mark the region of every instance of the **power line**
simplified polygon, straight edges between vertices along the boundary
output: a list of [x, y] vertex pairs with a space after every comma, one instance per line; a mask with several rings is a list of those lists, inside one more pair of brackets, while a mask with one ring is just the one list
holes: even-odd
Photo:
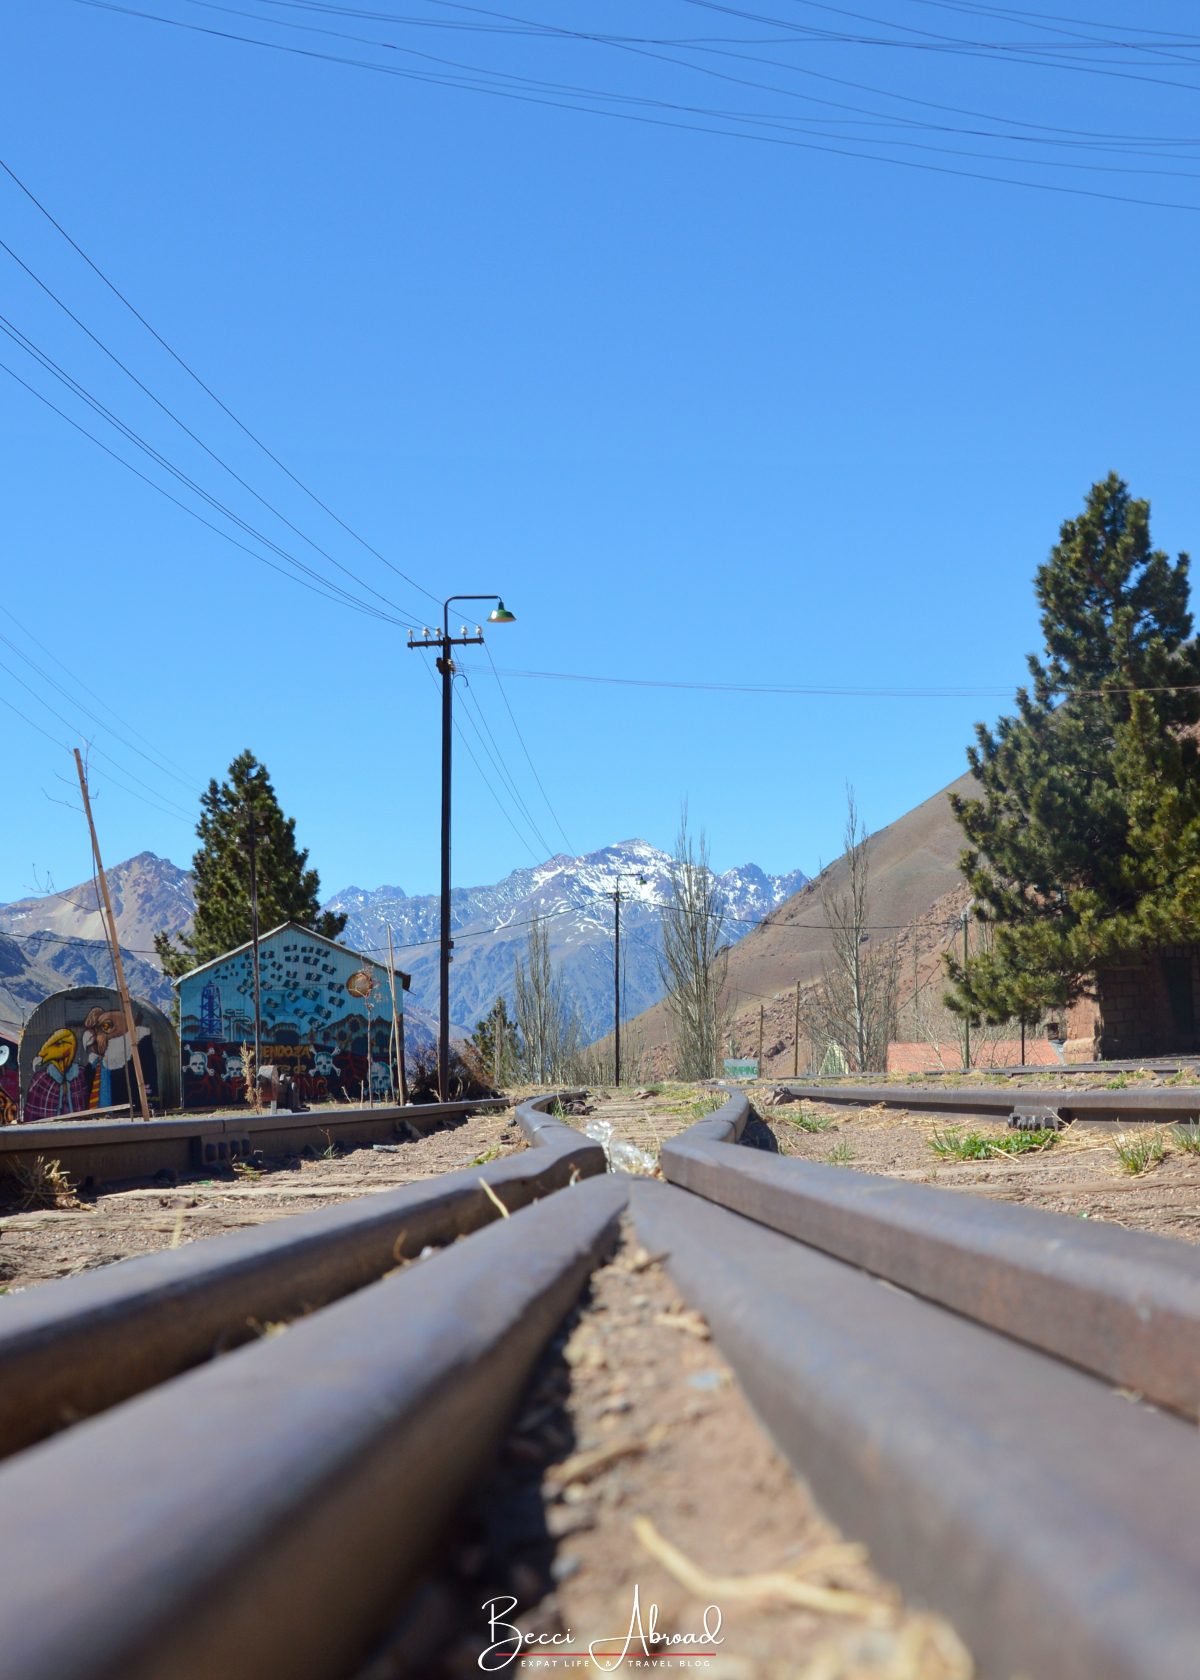
[[[100, 757], [115, 765], [125, 775], [160, 801], [160, 808], [170, 805], [172, 813], [187, 819], [189, 814], [169, 797], [143, 781], [118, 760], [94, 744], [93, 751]], [[53, 716], [74, 733], [82, 735], [73, 722], [58, 711], [4, 662], [0, 661], [0, 670], [4, 671]]]
[[487, 748], [479, 731], [480, 724], [486, 733], [492, 749], [492, 762], [512, 795], [520, 812], [543, 849], [543, 858], [550, 858], [555, 850], [539, 827], [506, 764], [494, 734], [469, 684], [464, 684], [462, 695], [466, 714], [476, 732], [482, 750], [487, 754]]
[[[456, 734], [475, 767], [480, 780], [487, 789], [498, 808], [521, 845], [532, 857], [535, 865], [541, 861], [526, 835], [522, 834], [476, 756], [469, 740], [465, 734], [457, 717], [453, 721]], [[423, 664], [422, 668], [426, 670], [436, 692], [438, 688], [438, 680], [429, 666]]]
[[[30, 727], [62, 751], [70, 754], [72, 749], [33, 719], [14, 702], [5, 695], [0, 694], [0, 702]], [[107, 779], [116, 787], [173, 820], [181, 820], [176, 811], [167, 809], [163, 806], [128, 787], [110, 772], [106, 772]]]
[[401, 627], [413, 628], [408, 622], [360, 600], [341, 585], [327, 578], [255, 527], [207, 490], [117, 415], [6, 318], [0, 314], [0, 329], [42, 367], [163, 469], [239, 528], [285, 560], [296, 570], [324, 586], [325, 591], [355, 609]]
[[5, 160], [0, 157], [0, 166], [20, 190], [138, 322], [238, 428], [269, 460], [317, 506], [363, 548], [405, 582], [432, 601], [438, 598], [398, 567], [357, 532], [329, 506], [270, 449], [234, 412], [155, 328], [70, 234]]
[[[779, 696], [841, 698], [946, 699], [1013, 698], [1012, 685], [994, 688], [924, 688], [738, 684], [638, 677], [625, 677], [594, 673], [544, 671], [520, 668], [493, 668], [498, 672], [502, 669], [506, 675], [534, 679], [673, 690]], [[1140, 687], [1112, 685], [1097, 689], [1071, 689], [1070, 696], [1083, 698], [1139, 693], [1179, 693], [1200, 692], [1200, 683]], [[485, 672], [484, 666], [469, 666], [471, 670]]]
[[100, 339], [6, 242], [0, 239], [0, 247], [56, 305], [148, 398], [237, 483], [311, 548], [369, 593], [399, 613], [405, 611], [396, 602], [378, 592], [350, 568], [346, 566], [298, 527], [260, 493], [201, 438], [130, 369], [127, 364]]
[[490, 650], [489, 644], [485, 640], [484, 647], [500, 693], [525, 756], [546, 806], [562, 837], [569, 853], [576, 855], [576, 849], [568, 837], [555, 809], [549, 799], [514, 713]]
[[[1038, 130], [1047, 135], [1075, 136], [1084, 139], [1116, 140], [1128, 143], [1179, 144], [1196, 145], [1193, 139], [1178, 140], [1164, 136], [1126, 136], [1025, 121], [923, 99], [821, 72], [794, 63], [733, 52], [711, 40], [661, 42], [648, 38], [617, 36], [586, 31], [561, 25], [543, 23], [518, 32], [529, 33], [548, 39], [566, 39], [627, 49], [636, 52], [639, 46], [656, 45], [675, 45], [731, 59], [763, 64], [773, 68], [907, 103], [1016, 128]], [[914, 118], [886, 118], [884, 113], [800, 93], [795, 90], [771, 88], [810, 103], [830, 106], [838, 110], [857, 112], [873, 119], [901, 122], [909, 126], [947, 128], [951, 132], [974, 133], [951, 125], [928, 124]], [[308, 7], [304, 8], [349, 15], [369, 16], [412, 26], [418, 24], [451, 29], [490, 28], [456, 21], [439, 23], [389, 14], [357, 13], [348, 8], [334, 6]], [[637, 55], [657, 58], [693, 71], [703, 68], [688, 61], [644, 52]], [[460, 8], [491, 18], [514, 20], [514, 14], [502, 13], [475, 6]], [[529, 78], [521, 78], [530, 84], [565, 89], [571, 84], [535, 83]], [[266, 0], [272, 4], [296, 5], [300, 0]], [[740, 36], [726, 39], [752, 45], [756, 43]], [[1015, 134], [999, 136], [1008, 139], [1025, 138]], [[719, 113], [728, 116], [740, 116], [744, 113]], [[435, 0], [435, 3], [452, 3], [452, 0]], [[437, 60], [452, 65], [457, 61]], [[761, 88], [764, 84], [746, 83]], [[783, 38], [794, 42], [795, 36]], [[814, 40], [831, 38], [813, 36]], [[689, 107], [673, 106], [683, 111]], [[594, 93], [598, 90], [576, 90]], [[1046, 143], [1067, 143], [1061, 140]], [[390, 46], [394, 43], [377, 43]]]
[[0, 369], [62, 419], [152, 489], [228, 543], [289, 580], [336, 604], [349, 605], [370, 617], [381, 618], [386, 616], [365, 604], [357, 606], [287, 570], [223, 530], [137, 468], [54, 403], [4, 362], [0, 361]]
[[[110, 702], [82, 681], [77, 672], [72, 671], [69, 676], [74, 685], [107, 709], [111, 716], [117, 718], [130, 733], [136, 736], [148, 746], [154, 747], [155, 743], [146, 736], [112, 707]], [[6, 603], [5, 615], [10, 625], [14, 627], [50, 659], [56, 658], [55, 653], [49, 648], [15, 616]], [[193, 787], [198, 779], [185, 771], [182, 765], [162, 754], [164, 764], [174, 764], [176, 769], [185, 773], [188, 777], [186, 785]], [[22, 652], [20, 656], [32, 664], [27, 655]]]
[[66, 688], [41, 667], [11, 639], [0, 633], [0, 641], [22, 659], [45, 681], [86, 716], [113, 735], [117, 740], [151, 764], [158, 770], [191, 790], [195, 784], [194, 778], [187, 778], [178, 774], [130, 741], [81, 702], [73, 698]]
[[[116, 4], [111, 0], [72, 0], [72, 3], [282, 53], [527, 103], [587, 113], [629, 122], [711, 134], [726, 138], [886, 164], [890, 166], [1054, 194], [1194, 213], [1200, 212], [1200, 204], [1120, 193], [1021, 178], [854, 150], [857, 139], [838, 145], [781, 134], [757, 133], [712, 123], [728, 122], [723, 113], [661, 100], [631, 100], [626, 96], [590, 92], [583, 97], [611, 99], [711, 117], [711, 123], [685, 121], [583, 103], [579, 99], [559, 98], [459, 76], [436, 75], [247, 36]], [[772, 127], [782, 126], [774, 119], [742, 116], [739, 120]]]

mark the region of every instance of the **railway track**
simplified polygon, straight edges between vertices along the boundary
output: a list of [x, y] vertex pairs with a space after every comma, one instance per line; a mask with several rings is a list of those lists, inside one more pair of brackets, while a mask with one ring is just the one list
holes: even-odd
[[[24, 1680], [237, 1680], [266, 1674], [316, 1680], [352, 1673], [421, 1573], [437, 1537], [501, 1440], [539, 1357], [627, 1222], [707, 1322], [761, 1420], [834, 1516], [912, 1596], [949, 1616], [973, 1650], [982, 1676], [1059, 1680], [1193, 1680], [1200, 1641], [1200, 1457], [1200, 1251], [1175, 1242], [749, 1149], [742, 1141], [750, 1105], [738, 1094], [661, 1150], [663, 1183], [606, 1173], [602, 1149], [550, 1114], [551, 1097], [519, 1109], [527, 1151], [447, 1178], [44, 1286], [0, 1308], [0, 1528], [6, 1539], [0, 1606], [7, 1669]], [[251, 1337], [250, 1322], [288, 1322], [286, 1334]]]
[[978, 1086], [934, 1087], [919, 1085], [841, 1083], [834, 1085], [788, 1081], [781, 1087], [797, 1100], [853, 1106], [875, 1106], [960, 1117], [977, 1116], [1007, 1120], [1016, 1113], [1045, 1112], [1056, 1115], [1063, 1123], [1074, 1121], [1086, 1124], [1125, 1124], [1143, 1121], [1160, 1124], [1187, 1123], [1200, 1117], [1200, 1085], [1160, 1088], [1078, 1089], [1047, 1087], [1022, 1087], [1019, 1092]]
[[33, 1168], [38, 1159], [58, 1161], [77, 1188], [135, 1178], [176, 1178], [189, 1172], [209, 1171], [256, 1158], [301, 1155], [334, 1147], [390, 1141], [475, 1112], [506, 1108], [504, 1098], [478, 1101], [350, 1108], [330, 1107], [293, 1113], [195, 1114], [152, 1120], [79, 1120], [64, 1122], [33, 1122], [0, 1129], [0, 1184]]

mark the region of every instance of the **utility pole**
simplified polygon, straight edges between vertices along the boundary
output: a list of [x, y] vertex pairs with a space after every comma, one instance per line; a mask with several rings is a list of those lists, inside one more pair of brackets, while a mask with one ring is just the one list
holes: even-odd
[[252, 968], [254, 1015], [254, 1074], [257, 1087], [258, 1071], [261, 1061], [261, 998], [260, 975], [259, 922], [256, 857], [258, 830], [256, 817], [252, 807], [246, 807], [246, 816], [250, 882], [252, 933]]
[[758, 1044], [758, 1076], [761, 1080], [763, 1076], [764, 1017], [764, 1005], [760, 1002], [759, 1019]]
[[[74, 753], [96, 870], [103, 897], [116, 978], [124, 1015], [129, 1053], [129, 1062], [136, 1085], [137, 1094], [142, 1120], [150, 1120], [149, 1105], [130, 995], [127, 985], [107, 880], [100, 854], [86, 777], [80, 752], [76, 747]], [[132, 1118], [133, 1104], [133, 1091], [130, 1087], [130, 1110]]]
[[[968, 904], [961, 913], [964, 970], [969, 959], [969, 915], [970, 905]], [[970, 1065], [970, 1018], [969, 1013], [964, 1013], [963, 1019], [964, 1025], [964, 1072], [969, 1071]]]
[[614, 922], [614, 1084], [619, 1090], [620, 1082], [620, 1024], [621, 1020], [620, 1003], [620, 908], [622, 895], [618, 878], [618, 884], [612, 895], [615, 913]]
[[403, 1102], [402, 1090], [403, 1084], [398, 1056], [398, 1020], [392, 928], [389, 922], [388, 927], [388, 974], [392, 1017], [389, 1038], [389, 1053], [392, 1059], [392, 1071], [395, 1075], [395, 1094]]
[[449, 1101], [449, 979], [453, 945], [451, 937], [451, 789], [452, 767], [452, 685], [455, 668], [452, 653], [453, 647], [483, 642], [482, 629], [477, 625], [475, 636], [468, 636], [464, 624], [460, 638], [451, 638], [449, 631], [448, 607], [456, 601], [492, 600], [497, 604], [487, 619], [489, 623], [511, 623], [516, 617], [505, 608], [502, 600], [490, 593], [448, 597], [443, 604], [443, 628], [440, 635], [426, 628], [422, 639], [415, 640], [410, 630], [409, 648], [434, 647], [439, 650], [436, 665], [442, 679], [441, 702], [441, 869], [440, 874], [438, 1083], [440, 1101]]
[[[620, 1036], [621, 1014], [620, 949], [620, 908], [622, 900], [621, 882], [625, 877], [618, 873], [615, 890], [609, 894], [614, 904], [614, 1083], [619, 1089], [621, 1074], [621, 1053]], [[630, 878], [635, 879], [638, 885], [645, 885], [647, 877], [639, 874]]]
[[795, 990], [794, 1054], [793, 1059], [793, 1078], [797, 1078], [799, 1071], [799, 1046], [800, 1032], [801, 990], [800, 981], [797, 980]]

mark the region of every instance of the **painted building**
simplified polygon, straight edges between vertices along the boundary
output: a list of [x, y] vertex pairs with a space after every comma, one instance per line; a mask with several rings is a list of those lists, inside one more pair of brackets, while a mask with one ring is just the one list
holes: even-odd
[[0, 1125], [14, 1124], [18, 1119], [19, 1105], [18, 1040], [0, 1031]]
[[[114, 988], [86, 986], [66, 989], [45, 999], [26, 1021], [20, 1043], [19, 1059], [22, 1120], [51, 1120], [62, 1114], [129, 1105], [137, 1102], [136, 1081], [120, 995]], [[152, 1110], [160, 1112], [179, 1106], [178, 1043], [172, 1023], [156, 1008], [144, 1000], [132, 999], [137, 1049]]]
[[[291, 921], [259, 937], [261, 1061], [289, 1071], [304, 1102], [336, 1100], [359, 1102], [371, 1093], [387, 1098], [392, 1088], [391, 1061], [392, 1004], [386, 968]], [[182, 1103], [187, 1108], [225, 1106], [245, 1100], [241, 1048], [254, 1043], [254, 997], [252, 947], [249, 943], [190, 972], [179, 980]], [[403, 990], [408, 978], [396, 972], [397, 1012], [403, 1014]]]

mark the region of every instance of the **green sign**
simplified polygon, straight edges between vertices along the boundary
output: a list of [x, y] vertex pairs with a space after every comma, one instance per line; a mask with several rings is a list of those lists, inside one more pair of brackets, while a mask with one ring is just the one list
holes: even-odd
[[759, 1074], [759, 1065], [757, 1059], [746, 1059], [726, 1058], [723, 1063], [724, 1071], [728, 1077], [736, 1079], [757, 1079]]

